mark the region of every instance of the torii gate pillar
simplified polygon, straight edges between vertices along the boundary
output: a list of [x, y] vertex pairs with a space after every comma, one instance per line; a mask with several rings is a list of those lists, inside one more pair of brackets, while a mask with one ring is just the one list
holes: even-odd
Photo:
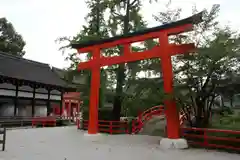
[[173, 93], [173, 73], [172, 68], [171, 55], [168, 54], [170, 53], [169, 48], [168, 35], [166, 34], [162, 34], [159, 40], [160, 41], [160, 45], [163, 46], [162, 51], [161, 49], [162, 54], [161, 59], [161, 63], [162, 75], [163, 79], [164, 91], [166, 96], [164, 100], [165, 109], [165, 113], [167, 124], [167, 137], [171, 139], [178, 139], [180, 136], [180, 132], [179, 128], [180, 126], [179, 117], [179, 113], [176, 106], [175, 100], [174, 100], [172, 95]]

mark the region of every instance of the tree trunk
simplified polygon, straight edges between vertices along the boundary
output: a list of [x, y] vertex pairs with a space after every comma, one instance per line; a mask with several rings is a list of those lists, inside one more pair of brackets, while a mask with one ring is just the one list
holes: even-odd
[[125, 78], [124, 67], [124, 65], [119, 65], [118, 69], [117, 70], [117, 81], [116, 94], [114, 98], [114, 102], [113, 106], [114, 104], [113, 111], [113, 120], [120, 120], [120, 116], [122, 103], [123, 95], [122, 96], [123, 92], [123, 86]]
[[231, 95], [230, 98], [230, 105], [232, 109], [233, 107], [233, 95]]
[[202, 126], [203, 121], [202, 123], [203, 120], [202, 119], [203, 112], [203, 108], [205, 104], [204, 103], [201, 99], [200, 101], [200, 98], [197, 98], [196, 101], [197, 108], [196, 121], [194, 127], [198, 127], [201, 128]]
[[211, 106], [210, 108], [209, 106], [209, 109], [206, 109], [204, 111], [204, 108], [208, 108], [208, 107], [205, 106], [208, 104], [205, 103], [205, 99], [203, 99], [197, 98], [196, 103], [197, 107], [196, 122], [194, 126], [194, 127], [203, 128], [207, 128], [209, 125], [209, 121], [211, 109], [210, 110]]
[[[121, 109], [123, 96], [123, 88], [125, 77], [125, 64], [119, 64], [119, 67], [117, 69], [117, 79], [116, 94], [114, 98], [113, 111], [113, 120], [120, 120]], [[130, 4], [130, 0], [127, 1], [126, 15], [124, 17], [124, 28], [123, 35], [128, 34], [129, 30], [129, 20]], [[121, 55], [123, 55], [123, 49], [121, 49], [120, 54]]]

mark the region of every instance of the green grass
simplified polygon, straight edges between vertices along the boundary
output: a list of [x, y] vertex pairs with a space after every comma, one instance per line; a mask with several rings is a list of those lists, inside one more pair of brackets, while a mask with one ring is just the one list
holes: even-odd
[[235, 130], [240, 130], [240, 112], [236, 112], [230, 115], [226, 115], [219, 117], [215, 117], [212, 121], [211, 128], [218, 129]]

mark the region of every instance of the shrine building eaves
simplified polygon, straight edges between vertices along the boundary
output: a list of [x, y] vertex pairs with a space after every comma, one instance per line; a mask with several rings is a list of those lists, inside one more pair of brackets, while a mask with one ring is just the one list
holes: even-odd
[[62, 88], [68, 88], [67, 83], [63, 80], [55, 73], [51, 70], [51, 67], [47, 64], [34, 61], [23, 58], [19, 56], [12, 55], [8, 53], [2, 52], [0, 50], [0, 78], [5, 77], [3, 78], [9, 79], [13, 79], [21, 81], [25, 81], [30, 83], [41, 84], [45, 86], [54, 86]]
[[72, 43], [71, 46], [72, 48], [79, 49], [92, 46], [94, 45], [98, 45], [115, 41], [116, 40], [118, 40], [126, 38], [131, 38], [133, 37], [142, 35], [147, 34], [153, 32], [159, 32], [159, 31], [168, 29], [177, 27], [182, 25], [189, 24], [198, 24], [202, 22], [203, 21], [202, 16], [203, 18], [203, 11], [192, 16], [175, 22], [169, 23], [159, 26], [151, 28], [149, 28], [141, 30], [124, 35], [121, 35], [109, 38], [96, 40], [88, 41], [81, 43]]

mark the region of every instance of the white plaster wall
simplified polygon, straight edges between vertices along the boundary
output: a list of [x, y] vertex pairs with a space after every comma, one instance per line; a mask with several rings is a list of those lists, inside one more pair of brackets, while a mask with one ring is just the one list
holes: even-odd
[[26, 91], [33, 91], [33, 88], [29, 87], [31, 86], [22, 85], [24, 86], [20, 86], [19, 89], [19, 90]]
[[15, 90], [16, 88], [16, 86], [12, 84], [8, 83], [0, 83], [0, 88], [13, 89]]
[[1, 105], [0, 110], [0, 116], [14, 116], [14, 105], [8, 104], [3, 104], [5, 105]]
[[53, 90], [49, 93], [52, 94], [56, 94], [61, 95], [61, 92], [57, 90]]
[[15, 90], [10, 90], [0, 89], [0, 95], [13, 96], [15, 96], [16, 93]]
[[43, 105], [39, 106], [41, 105], [37, 105], [36, 107], [35, 105], [35, 116], [47, 116], [47, 106]]
[[29, 106], [25, 106], [26, 112], [26, 116], [30, 116], [28, 117], [32, 116], [32, 106], [28, 105]]
[[29, 106], [25, 105], [23, 106], [18, 106], [17, 113], [18, 117], [19, 116], [31, 117], [32, 115], [32, 106]]
[[[6, 104], [4, 106], [3, 104], [0, 108], [0, 116], [14, 116], [14, 105]], [[25, 116], [29, 117], [32, 116], [32, 111], [31, 106], [19, 106], [19, 108], [17, 108], [17, 116]]]
[[61, 100], [61, 96], [55, 95], [50, 95], [50, 99], [53, 100]]
[[[12, 105], [2, 105], [0, 108], [0, 116], [14, 116], [14, 106]], [[26, 116], [30, 117], [32, 114], [31, 110], [31, 106], [26, 106], [28, 107], [19, 107], [17, 110], [17, 115], [20, 116]], [[35, 116], [47, 116], [47, 107], [45, 106], [35, 106]]]
[[33, 97], [33, 93], [20, 91], [18, 93], [19, 98], [20, 97], [27, 97], [32, 98]]
[[42, 94], [36, 93], [35, 96], [35, 98], [44, 99], [48, 99], [48, 95], [46, 94]]
[[18, 112], [17, 115], [20, 116], [27, 116], [27, 112], [24, 106], [19, 106], [18, 110], [17, 108]]

